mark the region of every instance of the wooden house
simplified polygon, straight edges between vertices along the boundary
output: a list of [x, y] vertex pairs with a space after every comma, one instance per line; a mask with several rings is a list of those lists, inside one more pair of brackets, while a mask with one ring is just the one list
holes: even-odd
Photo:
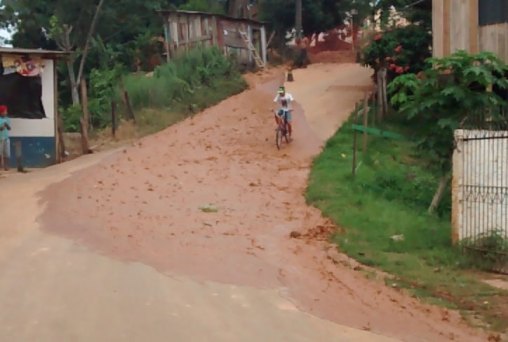
[[441, 57], [449, 55], [458, 50], [464, 50], [472, 53], [476, 53], [482, 51], [489, 51], [494, 53], [508, 63], [508, 0], [433, 0], [433, 53], [434, 57]]
[[197, 46], [217, 46], [226, 54], [235, 56], [241, 64], [260, 67], [265, 67], [267, 60], [267, 48], [266, 31], [264, 23], [250, 19], [240, 18], [234, 18], [222, 15], [203, 12], [189, 11], [163, 10], [159, 12], [164, 20], [164, 26], [166, 57], [168, 61], [172, 58]]

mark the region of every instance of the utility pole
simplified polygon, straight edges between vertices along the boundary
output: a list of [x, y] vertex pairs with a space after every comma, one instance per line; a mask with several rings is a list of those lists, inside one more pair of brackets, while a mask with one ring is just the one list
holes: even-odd
[[248, 4], [249, 4], [248, 0], [229, 0], [228, 5], [228, 15], [235, 18], [247, 18], [248, 16]]
[[302, 23], [302, 0], [296, 0], [296, 13], [295, 22], [296, 38], [301, 40], [303, 32]]
[[355, 53], [355, 49], [356, 37], [355, 27], [354, 16], [358, 14], [358, 12], [356, 9], [352, 9], [354, 10], [351, 10], [351, 23], [352, 41], [352, 49], [353, 53]]

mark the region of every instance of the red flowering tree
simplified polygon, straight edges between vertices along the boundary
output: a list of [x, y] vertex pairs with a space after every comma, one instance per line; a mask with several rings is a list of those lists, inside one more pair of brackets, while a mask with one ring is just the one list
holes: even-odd
[[417, 25], [408, 25], [410, 26], [396, 28], [380, 33], [375, 33], [368, 37], [365, 45], [362, 50], [361, 59], [362, 63], [373, 68], [376, 72], [384, 66], [388, 71], [388, 81], [389, 81], [402, 74], [410, 72], [417, 73], [423, 70], [425, 66], [425, 60], [431, 56], [431, 51], [432, 35], [423, 26]]

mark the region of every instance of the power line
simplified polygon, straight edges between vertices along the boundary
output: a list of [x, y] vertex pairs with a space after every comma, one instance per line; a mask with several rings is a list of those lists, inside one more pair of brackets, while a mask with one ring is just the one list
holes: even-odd
[[404, 8], [408, 8], [416, 5], [425, 1], [427, 0], [419, 0], [417, 1], [416, 1], [412, 3], [405, 6]]

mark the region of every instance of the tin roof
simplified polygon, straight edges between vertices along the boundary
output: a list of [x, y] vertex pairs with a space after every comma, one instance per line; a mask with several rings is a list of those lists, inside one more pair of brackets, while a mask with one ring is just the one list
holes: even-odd
[[0, 47], [0, 55], [22, 55], [27, 54], [44, 56], [48, 57], [52, 59], [62, 58], [70, 54], [64, 51], [57, 51], [38, 49], [13, 48], [7, 47]]
[[236, 18], [221, 14], [217, 14], [213, 13], [196, 11], [178, 10], [158, 10], [157, 12], [165, 16], [172, 14], [187, 15], [196, 15], [212, 17], [214, 16], [220, 18], [232, 21], [248, 23], [255, 25], [262, 26], [266, 24], [265, 22], [244, 18]]

